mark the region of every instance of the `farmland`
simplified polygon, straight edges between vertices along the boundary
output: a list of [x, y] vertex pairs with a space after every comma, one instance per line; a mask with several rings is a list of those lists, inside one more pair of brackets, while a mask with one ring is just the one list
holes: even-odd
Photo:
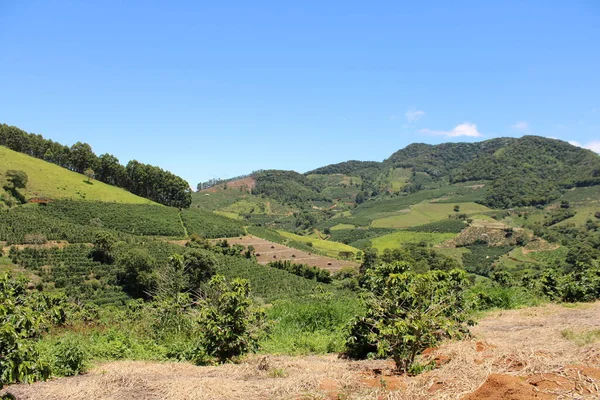
[[386, 249], [391, 249], [400, 248], [406, 244], [419, 244], [421, 243], [427, 246], [435, 246], [455, 237], [457, 235], [450, 233], [440, 233], [420, 232], [399, 231], [371, 239], [373, 248], [382, 251]]
[[[448, 203], [422, 202], [410, 207], [409, 210], [404, 211], [397, 215], [374, 220], [371, 226], [381, 228], [404, 228], [422, 225], [448, 218], [448, 216], [459, 213], [463, 213], [469, 215], [492, 211], [486, 207], [472, 202], [464, 203], [456, 203], [456, 204]], [[454, 209], [457, 204], [460, 210], [456, 213]]]
[[294, 262], [314, 266], [328, 270], [332, 272], [336, 272], [346, 267], [358, 268], [358, 264], [354, 261], [342, 260], [331, 257], [324, 256], [296, 249], [277, 243], [266, 240], [252, 235], [229, 238], [226, 240], [232, 245], [238, 244], [246, 247], [253, 246], [256, 253], [256, 258], [258, 263], [264, 265], [277, 260], [286, 260]]

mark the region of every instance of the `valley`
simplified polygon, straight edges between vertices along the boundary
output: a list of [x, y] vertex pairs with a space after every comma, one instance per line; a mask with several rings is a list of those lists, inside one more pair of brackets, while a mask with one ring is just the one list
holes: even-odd
[[[3, 308], [0, 317], [12, 334], [1, 340], [0, 375], [5, 392], [21, 398], [181, 398], [184, 392], [192, 398], [319, 398], [461, 399], [500, 398], [514, 392], [517, 400], [536, 398], [595, 398], [598, 394], [598, 302], [600, 295], [600, 156], [561, 141], [534, 136], [494, 139], [475, 143], [412, 144], [381, 162], [348, 161], [305, 172], [260, 170], [234, 179], [200, 182], [193, 193], [185, 181], [160, 168], [138, 162], [123, 166], [106, 155], [98, 157], [83, 144], [61, 148], [65, 157], [50, 156], [58, 145], [6, 125], [0, 125], [0, 283]], [[15, 135], [30, 146], [11, 149]]]

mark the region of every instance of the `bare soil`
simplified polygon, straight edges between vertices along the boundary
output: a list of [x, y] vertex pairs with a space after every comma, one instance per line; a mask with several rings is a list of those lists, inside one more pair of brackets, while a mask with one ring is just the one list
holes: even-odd
[[[338, 271], [345, 267], [359, 268], [359, 264], [355, 262], [337, 259], [306, 252], [250, 235], [241, 237], [227, 238], [228, 244], [239, 244], [245, 247], [251, 246], [255, 247], [257, 262], [264, 265], [270, 262], [280, 260], [287, 260], [298, 263], [314, 266], [334, 272]], [[212, 240], [213, 243], [217, 240]]]
[[500, 311], [487, 315], [472, 329], [473, 339], [446, 343], [435, 349], [428, 349], [422, 357], [422, 362], [436, 361], [437, 368], [414, 377], [396, 375], [390, 360], [352, 361], [340, 359], [334, 355], [297, 357], [253, 355], [240, 364], [231, 364], [215, 367], [198, 367], [184, 363], [155, 363], [139, 361], [120, 361], [98, 365], [85, 375], [29, 385], [12, 385], [6, 390], [23, 400], [94, 399], [344, 399], [401, 400], [428, 399], [497, 400], [600, 399], [600, 342], [579, 347], [560, 334], [565, 329], [580, 330], [600, 328], [600, 302], [572, 307], [550, 305], [511, 311]]
[[249, 192], [255, 187], [256, 183], [255, 179], [252, 177], [248, 177], [239, 179], [216, 185], [206, 189], [205, 189], [200, 192], [205, 192], [214, 193], [224, 189], [226, 185], [230, 189], [237, 189], [241, 188]]

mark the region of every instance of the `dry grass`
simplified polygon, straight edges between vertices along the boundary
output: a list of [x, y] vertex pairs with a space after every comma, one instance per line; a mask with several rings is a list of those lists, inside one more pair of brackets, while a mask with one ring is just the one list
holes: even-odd
[[387, 399], [410, 400], [433, 399], [460, 399], [468, 395], [468, 399], [598, 399], [600, 395], [600, 343], [596, 342], [579, 346], [561, 334], [566, 330], [585, 332], [600, 329], [600, 302], [578, 307], [552, 305], [518, 310], [495, 312], [483, 318], [473, 330], [473, 340], [450, 342], [424, 356], [428, 360], [436, 359], [440, 367], [415, 377], [394, 376], [390, 361], [350, 361], [331, 356], [288, 357], [280, 356], [253, 356], [240, 364], [215, 367], [196, 367], [185, 363], [114, 362], [98, 366], [87, 375], [31, 385], [19, 385], [8, 388], [20, 399], [295, 399]]

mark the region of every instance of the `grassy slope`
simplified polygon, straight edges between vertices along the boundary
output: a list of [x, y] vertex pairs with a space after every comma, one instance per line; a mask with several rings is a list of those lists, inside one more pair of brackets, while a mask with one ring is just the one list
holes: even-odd
[[379, 251], [382, 251], [386, 249], [393, 249], [398, 248], [407, 243], [415, 243], [424, 242], [433, 245], [439, 244], [456, 236], [456, 234], [448, 233], [409, 232], [408, 231], [399, 231], [372, 239], [372, 246]]
[[13, 151], [0, 145], [0, 183], [4, 184], [5, 180], [4, 173], [9, 169], [26, 171], [29, 180], [26, 188], [19, 191], [28, 199], [38, 197], [46, 197], [56, 199], [91, 200], [110, 202], [114, 202], [138, 204], [154, 204], [153, 202], [133, 194], [127, 191], [95, 180], [89, 185], [85, 176], [68, 170], [51, 163]]
[[347, 251], [355, 253], [359, 252], [360, 250], [348, 245], [342, 243], [331, 241], [321, 240], [321, 239], [303, 236], [298, 235], [284, 231], [278, 230], [277, 232], [281, 235], [295, 241], [304, 242], [306, 243], [311, 242], [314, 248], [324, 253], [329, 256], [333, 257], [337, 257], [339, 252], [343, 251]]
[[[372, 224], [373, 227], [384, 228], [406, 228], [421, 225], [440, 220], [445, 219], [451, 214], [456, 214], [453, 210], [455, 204], [449, 203], [434, 203], [425, 201], [410, 207], [410, 212], [375, 220]], [[465, 203], [456, 203], [460, 208], [460, 213], [472, 214], [485, 212], [491, 210], [485, 206], [470, 202]]]

